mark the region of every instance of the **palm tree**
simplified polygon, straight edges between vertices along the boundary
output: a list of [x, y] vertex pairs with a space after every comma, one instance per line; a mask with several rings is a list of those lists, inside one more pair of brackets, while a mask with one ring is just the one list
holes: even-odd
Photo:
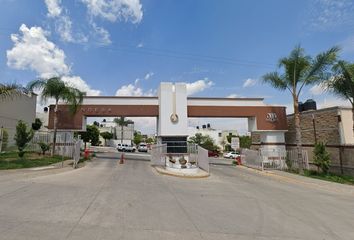
[[58, 115], [57, 117], [58, 111], [58, 102], [61, 100], [69, 105], [70, 113], [75, 114], [79, 105], [82, 103], [83, 99], [84, 93], [73, 87], [69, 86], [63, 81], [62, 81], [60, 77], [54, 77], [52, 78], [35, 80], [29, 83], [27, 88], [31, 91], [35, 89], [41, 89], [41, 95], [42, 101], [46, 101], [49, 98], [54, 98], [55, 102], [54, 115], [54, 128], [53, 141], [52, 156], [55, 152], [57, 129], [58, 120], [57, 122]]
[[14, 96], [15, 95], [19, 95], [23, 93], [27, 93], [27, 90], [23, 87], [19, 85], [15, 84], [6, 84], [0, 83], [0, 99], [3, 99]]
[[304, 49], [299, 45], [293, 49], [288, 57], [280, 58], [278, 66], [279, 68], [283, 68], [283, 72], [274, 72], [268, 73], [263, 76], [263, 81], [269, 84], [273, 87], [282, 91], [287, 90], [291, 93], [293, 100], [294, 115], [296, 136], [297, 156], [298, 156], [299, 170], [301, 174], [303, 173], [302, 152], [302, 146], [299, 107], [299, 96], [304, 86], [322, 82], [328, 79], [330, 74], [330, 68], [336, 60], [339, 49], [338, 47], [334, 47], [326, 51], [319, 54], [313, 58], [305, 53]]
[[134, 122], [130, 120], [126, 120], [125, 117], [120, 117], [118, 118], [114, 118], [114, 120], [113, 120], [117, 125], [121, 127], [121, 143], [123, 143], [124, 131], [124, 126], [128, 126], [128, 125], [133, 123]]
[[349, 100], [352, 106], [353, 129], [354, 132], [354, 63], [350, 63], [345, 61], [338, 61], [338, 63], [334, 65], [333, 69], [334, 73], [334, 75], [331, 79], [327, 81], [327, 86], [328, 90], [332, 92], [338, 96], [345, 99]]

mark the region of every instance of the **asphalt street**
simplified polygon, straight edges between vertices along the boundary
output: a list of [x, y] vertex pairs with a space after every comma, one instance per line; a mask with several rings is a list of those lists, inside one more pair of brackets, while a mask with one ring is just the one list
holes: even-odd
[[224, 165], [211, 165], [211, 177], [202, 179], [188, 179], [159, 175], [150, 165], [148, 161], [130, 159], [120, 166], [116, 153], [97, 154], [97, 158], [82, 168], [74, 170], [58, 171], [47, 170], [40, 174], [30, 174], [15, 172], [0, 172], [0, 239], [37, 239], [86, 239], [220, 239], [304, 239], [308, 240], [339, 239], [354, 240], [354, 194], [349, 191], [336, 191], [343, 186], [335, 184], [333, 188], [322, 188], [320, 184], [316, 185], [312, 184], [315, 180], [308, 180], [303, 177], [298, 181], [286, 181], [242, 168]]

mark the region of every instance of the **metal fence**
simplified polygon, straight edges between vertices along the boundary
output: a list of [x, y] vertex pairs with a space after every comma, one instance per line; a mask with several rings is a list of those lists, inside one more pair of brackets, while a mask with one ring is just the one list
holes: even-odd
[[165, 166], [166, 162], [164, 161], [166, 161], [165, 157], [167, 152], [167, 144], [163, 144], [159, 145], [152, 145], [151, 148], [151, 165], [156, 166]]
[[205, 149], [199, 146], [198, 145], [197, 152], [198, 150], [197, 157], [197, 163], [200, 168], [209, 173], [209, 165], [208, 150]]
[[[299, 168], [298, 153], [297, 149], [290, 149], [292, 150], [288, 150], [287, 153], [286, 161], [288, 168], [298, 169]], [[310, 169], [308, 157], [308, 151], [306, 150], [302, 150], [302, 164], [303, 168], [308, 170]]]
[[209, 166], [208, 151], [205, 149], [195, 144], [192, 144], [189, 143], [183, 147], [187, 150], [187, 152], [181, 153], [169, 153], [168, 150], [169, 150], [167, 144], [156, 145], [152, 145], [151, 148], [151, 165], [158, 166], [166, 166], [167, 157], [173, 155], [177, 156], [182, 155], [188, 156], [189, 162], [193, 162], [197, 166], [206, 171], [209, 173]]
[[[293, 169], [298, 169], [299, 167], [297, 155], [297, 150], [288, 150], [288, 151], [281, 149], [267, 149], [263, 148], [257, 151], [255, 150], [243, 149], [241, 157], [242, 164], [246, 166], [263, 170], [266, 169], [276, 169], [280, 170]], [[309, 169], [308, 154], [306, 150], [303, 150], [303, 165], [304, 169]]]

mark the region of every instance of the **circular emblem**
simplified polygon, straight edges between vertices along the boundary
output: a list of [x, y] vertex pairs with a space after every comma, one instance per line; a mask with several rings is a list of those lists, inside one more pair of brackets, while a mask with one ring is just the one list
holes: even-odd
[[178, 115], [176, 114], [171, 114], [170, 119], [172, 123], [177, 123], [178, 121]]
[[267, 113], [266, 117], [266, 121], [273, 122], [279, 121], [278, 120], [278, 118], [276, 113]]

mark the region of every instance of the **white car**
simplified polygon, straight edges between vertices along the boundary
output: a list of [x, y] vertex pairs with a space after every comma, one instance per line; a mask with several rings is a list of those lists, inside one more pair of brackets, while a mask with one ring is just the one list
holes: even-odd
[[148, 152], [148, 148], [146, 143], [140, 143], [138, 147], [138, 151], [141, 152]]
[[128, 152], [135, 152], [136, 150], [135, 146], [131, 145], [127, 145], [127, 143], [123, 151]]
[[235, 159], [235, 158], [240, 156], [239, 153], [235, 152], [226, 152], [228, 153], [224, 153], [223, 156], [225, 158], [231, 158]]

